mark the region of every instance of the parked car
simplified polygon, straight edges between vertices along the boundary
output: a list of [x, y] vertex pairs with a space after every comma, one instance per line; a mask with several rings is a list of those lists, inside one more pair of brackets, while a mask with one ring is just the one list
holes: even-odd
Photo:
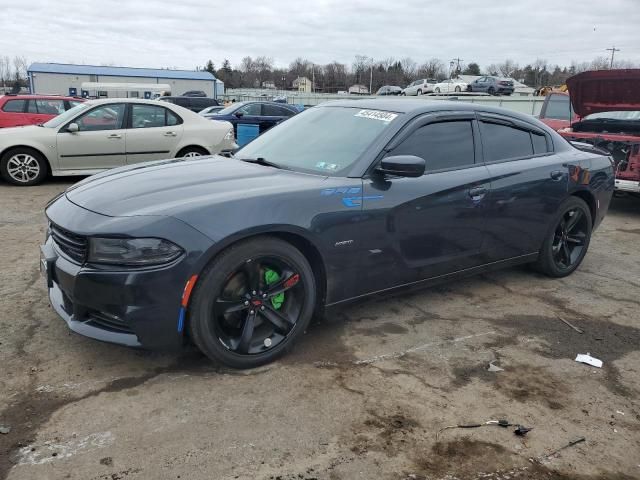
[[190, 97], [207, 97], [207, 94], [203, 91], [191, 90], [183, 93], [181, 96]]
[[207, 107], [212, 106], [219, 106], [219, 102], [213, 98], [203, 97], [174, 96], [173, 96], [163, 96], [165, 97], [160, 97], [156, 100], [172, 103], [188, 109], [192, 111], [197, 113]]
[[84, 99], [72, 97], [37, 95], [21, 95], [7, 94], [0, 97], [0, 128], [4, 128], [28, 125], [34, 125], [45, 122], [79, 104], [85, 101]]
[[401, 94], [402, 90], [400, 87], [396, 86], [382, 86], [376, 93], [376, 95], [383, 96], [387, 96], [392, 95], [396, 96]]
[[231, 150], [237, 147], [234, 141], [232, 126], [226, 122], [212, 122], [195, 113], [170, 103], [162, 104], [152, 100], [110, 99], [106, 100], [91, 100], [80, 104], [43, 124], [0, 130], [0, 174], [5, 180], [16, 185], [27, 186], [42, 182], [48, 173], [55, 175], [89, 175], [114, 167], [146, 161], [178, 157], [190, 157], [214, 154], [224, 150]]
[[467, 91], [472, 92], [483, 92], [488, 93], [491, 95], [511, 95], [514, 91], [514, 85], [512, 80], [491, 76], [483, 76], [469, 83], [467, 87]]
[[459, 80], [451, 79], [446, 79], [434, 85], [433, 86], [433, 93], [444, 93], [463, 92], [467, 90], [467, 83]]
[[550, 277], [564, 277], [576, 270], [587, 253], [592, 233], [606, 215], [613, 190], [613, 168], [609, 157], [577, 150], [550, 128], [528, 115], [477, 104], [378, 99], [328, 102], [305, 111], [260, 136], [229, 159], [218, 157], [125, 167], [91, 177], [67, 190], [46, 208], [50, 233], [41, 251], [51, 305], [73, 331], [99, 340], [149, 348], [180, 348], [190, 340], [212, 359], [237, 368], [256, 367], [284, 354], [305, 332], [312, 316], [354, 300], [426, 285], [507, 266], [530, 263]]
[[402, 90], [402, 95], [411, 96], [420, 95], [432, 92], [434, 85], [438, 83], [436, 79], [419, 79], [409, 84], [406, 88]]
[[[570, 127], [559, 130], [560, 135], [570, 141], [584, 142], [609, 153], [615, 163], [615, 187], [617, 191], [640, 195], [640, 94], [640, 69], [587, 71], [569, 78], [566, 83], [568, 87], [573, 110], [578, 117], [572, 121]], [[549, 116], [549, 106], [553, 100], [549, 99], [545, 115]]]
[[291, 105], [266, 101], [250, 101], [234, 103], [214, 114], [206, 116], [212, 120], [221, 120], [233, 123], [235, 135], [237, 132], [238, 125], [258, 125], [258, 134], [262, 134], [275, 125], [284, 121], [298, 113], [297, 108]]
[[204, 109], [198, 112], [199, 114], [204, 116], [214, 114], [220, 111], [225, 108], [223, 105], [214, 105], [216, 106], [211, 106]]

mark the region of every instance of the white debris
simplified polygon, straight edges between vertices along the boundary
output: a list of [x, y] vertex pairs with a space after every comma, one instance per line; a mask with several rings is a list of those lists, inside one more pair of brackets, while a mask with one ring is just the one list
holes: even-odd
[[602, 368], [603, 362], [597, 358], [591, 357], [589, 353], [585, 354], [578, 354], [576, 357], [575, 361], [578, 362], [587, 364], [598, 368]]
[[504, 371], [504, 369], [494, 364], [497, 360], [494, 360], [489, 363], [487, 370], [491, 372], [499, 372]]
[[45, 442], [41, 445], [29, 445], [20, 449], [18, 453], [18, 465], [35, 465], [44, 464], [53, 461], [70, 457], [76, 454], [88, 452], [99, 448], [103, 448], [112, 444], [114, 440], [112, 433], [108, 431], [106, 432], [94, 433], [78, 439], [72, 439], [64, 443]]

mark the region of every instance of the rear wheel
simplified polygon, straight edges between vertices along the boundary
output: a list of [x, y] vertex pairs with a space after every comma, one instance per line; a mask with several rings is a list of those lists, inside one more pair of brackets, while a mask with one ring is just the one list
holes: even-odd
[[564, 277], [576, 270], [584, 258], [589, 246], [592, 229], [592, 223], [591, 214], [588, 206], [584, 200], [572, 196], [562, 204], [551, 229], [548, 233], [539, 254], [539, 257], [535, 265], [536, 269], [551, 277]]
[[461, 92], [461, 88], [460, 86], [456, 86], [455, 88], [455, 92]]
[[5, 180], [15, 185], [26, 186], [35, 185], [42, 182], [46, 176], [48, 171], [48, 165], [46, 159], [38, 152], [34, 150], [26, 148], [19, 148], [8, 151], [4, 154], [0, 160], [0, 173]]
[[417, 91], [417, 96], [418, 96], [422, 95], [422, 91], [423, 90], [419, 89]]
[[208, 153], [204, 148], [193, 146], [183, 148], [178, 154], [176, 158], [191, 158], [209, 155], [209, 151]]
[[436, 87], [434, 91], [436, 93], [440, 93], [440, 88], [438, 87]]
[[316, 288], [314, 275], [308, 262], [302, 253], [288, 243], [273, 237], [259, 237], [239, 243], [225, 251], [210, 264], [200, 276], [192, 300], [190, 311], [189, 331], [192, 339], [199, 349], [211, 359], [235, 368], [252, 368], [272, 361], [290, 349], [293, 344], [305, 331], [312, 317], [316, 300]]
[[487, 93], [491, 95], [495, 95], [495, 88], [493, 87], [489, 87], [487, 91]]

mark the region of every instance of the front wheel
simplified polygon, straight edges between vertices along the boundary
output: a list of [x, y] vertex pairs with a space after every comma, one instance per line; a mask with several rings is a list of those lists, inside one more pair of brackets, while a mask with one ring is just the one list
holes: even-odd
[[440, 88], [436, 87], [438, 88], [435, 88], [434, 92], [436, 93], [440, 93]]
[[6, 181], [15, 185], [26, 186], [31, 186], [42, 182], [46, 176], [48, 171], [48, 164], [44, 157], [38, 152], [34, 150], [26, 148], [19, 148], [8, 151], [4, 154], [0, 160], [0, 174]]
[[423, 95], [422, 94], [422, 90], [420, 89], [418, 90], [417, 91], [417, 96]]
[[193, 146], [191, 147], [187, 147], [182, 150], [178, 153], [177, 158], [192, 158], [209, 155], [209, 154], [204, 148], [198, 147]]
[[241, 242], [224, 251], [205, 269], [198, 280], [190, 308], [189, 333], [196, 346], [211, 359], [234, 368], [252, 368], [272, 361], [290, 349], [294, 343], [306, 330], [314, 311], [316, 299], [316, 282], [309, 263], [303, 254], [290, 244], [275, 237], [264, 236]]
[[455, 92], [461, 92], [461, 88], [460, 86], [456, 86], [455, 88]]
[[592, 231], [592, 222], [590, 210], [585, 201], [577, 197], [572, 196], [563, 202], [559, 209], [553, 224], [547, 236], [539, 253], [539, 257], [535, 265], [536, 269], [549, 276], [558, 278], [567, 276], [577, 269], [583, 260], [588, 248]]

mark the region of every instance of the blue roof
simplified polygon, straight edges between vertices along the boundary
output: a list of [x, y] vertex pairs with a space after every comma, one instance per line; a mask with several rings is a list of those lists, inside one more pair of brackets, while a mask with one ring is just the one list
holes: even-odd
[[80, 75], [102, 75], [109, 76], [142, 77], [196, 80], [214, 81], [215, 77], [210, 72], [204, 71], [175, 70], [121, 67], [84, 65], [49, 63], [33, 63], [28, 67], [28, 72], [45, 73], [75, 74]]

